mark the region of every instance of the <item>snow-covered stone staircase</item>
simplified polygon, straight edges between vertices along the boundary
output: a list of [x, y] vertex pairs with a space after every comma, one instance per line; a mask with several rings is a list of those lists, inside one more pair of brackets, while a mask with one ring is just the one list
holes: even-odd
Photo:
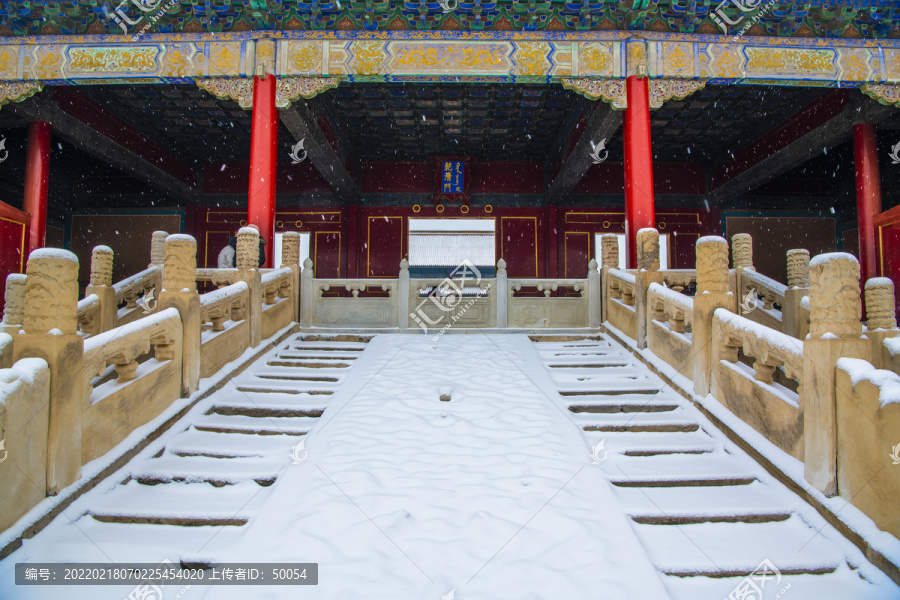
[[[654, 566], [662, 573], [665, 585], [674, 598], [793, 598], [883, 598], [886, 590], [870, 584], [858, 569], [862, 555], [832, 529], [811, 507], [777, 481], [718, 431], [697, 409], [636, 360], [629, 351], [604, 335], [588, 336], [531, 336], [537, 349], [576, 423], [582, 428], [593, 455], [596, 468], [601, 469], [612, 484]], [[767, 577], [763, 596], [743, 595], [760, 581], [751, 576], [765, 560], [781, 574]]]

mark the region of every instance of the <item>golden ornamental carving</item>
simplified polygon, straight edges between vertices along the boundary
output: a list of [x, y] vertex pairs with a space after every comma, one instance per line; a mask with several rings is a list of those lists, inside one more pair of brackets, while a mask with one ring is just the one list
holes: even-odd
[[287, 41], [286, 47], [288, 72], [302, 74], [318, 74], [322, 72], [322, 48], [320, 42], [310, 41]]
[[337, 87], [342, 79], [335, 77], [283, 77], [277, 79], [276, 90], [276, 107], [280, 109], [288, 108], [290, 104], [300, 98], [310, 99], [322, 92]]
[[0, 82], [0, 106], [9, 102], [20, 102], [32, 96], [42, 90], [44, 84], [40, 82]]
[[159, 48], [155, 46], [150, 47], [142, 46], [141, 47], [121, 48], [92, 47], [72, 48], [69, 55], [70, 59], [66, 69], [71, 73], [120, 72], [136, 72], [155, 71], [157, 67], [156, 58], [159, 52]]
[[253, 88], [253, 84], [252, 79], [241, 78], [237, 79], [216, 78], [214, 79], [200, 79], [196, 80], [198, 86], [208, 92], [220, 99], [232, 100], [238, 103], [241, 108], [248, 109], [252, 108]]
[[511, 66], [509, 58], [513, 48], [510, 42], [466, 42], [462, 43], [444, 42], [403, 42], [390, 42], [389, 47], [392, 58], [390, 66], [395, 74], [399, 72], [452, 72], [465, 69], [474, 73], [495, 72], [508, 72]]
[[15, 79], [17, 75], [19, 52], [18, 46], [7, 46], [0, 48], [0, 76], [4, 79]]
[[560, 81], [563, 87], [592, 100], [596, 100], [600, 99], [612, 105], [613, 109], [620, 110], [625, 109], [627, 104], [626, 99], [626, 89], [624, 80], [616, 79], [607, 79], [603, 80], [595, 79], [586, 79], [564, 78]]
[[385, 42], [381, 41], [355, 41], [350, 46], [350, 53], [353, 57], [351, 61], [351, 71], [360, 75], [376, 75], [385, 73], [384, 62], [388, 57], [385, 47]]
[[194, 66], [191, 60], [193, 53], [191, 44], [176, 44], [165, 47], [167, 48], [161, 60], [162, 64], [160, 72], [160, 76], [165, 77], [187, 77], [192, 75], [194, 70]]
[[627, 76], [633, 75], [646, 76], [647, 72], [647, 47], [645, 41], [631, 41], [627, 43]]
[[211, 76], [224, 75], [230, 75], [234, 76], [239, 74], [240, 55], [240, 46], [230, 42], [209, 43], [209, 73]]
[[651, 79], [649, 86], [650, 109], [658, 109], [662, 107], [664, 103], [674, 98], [680, 100], [701, 89], [706, 85], [706, 80], [663, 79]]
[[869, 54], [868, 50], [863, 48], [844, 48], [839, 51], [838, 60], [840, 67], [840, 80], [845, 81], [864, 81], [871, 80], [875, 74], [870, 71], [868, 62]]
[[540, 77], [545, 76], [549, 73], [552, 66], [549, 59], [551, 48], [549, 42], [521, 42], [517, 46], [513, 55], [513, 59], [516, 65], [513, 71], [513, 75], [528, 77]]
[[276, 71], [275, 65], [276, 47], [275, 41], [270, 39], [259, 39], [255, 45], [255, 66], [254, 73], [261, 78], [267, 74], [275, 75]]
[[888, 105], [900, 106], [900, 86], [896, 85], [882, 84], [873, 84], [867, 83], [860, 86], [860, 91], [866, 95], [876, 100], [881, 104]]
[[836, 51], [829, 49], [795, 49], [747, 47], [745, 51], [747, 58], [747, 71], [751, 73], [776, 73], [784, 75], [830, 75], [835, 73], [835, 67], [833, 63]]
[[59, 45], [42, 45], [36, 47], [31, 64], [26, 60], [25, 68], [26, 74], [29, 70], [32, 73], [30, 79], [36, 79], [40, 80], [51, 79], [57, 79], [62, 77], [63, 53], [65, 46]]
[[693, 44], [681, 42], [662, 42], [663, 62], [663, 71], [665, 75], [677, 77], [690, 77], [694, 75], [694, 65]]
[[612, 76], [614, 73], [614, 55], [613, 44], [610, 42], [591, 42], [579, 45], [578, 64], [578, 70], [580, 75], [607, 76]]
[[742, 67], [744, 58], [740, 51], [740, 46], [732, 44], [711, 44], [706, 47], [710, 57], [710, 61], [708, 67], [704, 70], [710, 77], [733, 78], [739, 78], [743, 76], [743, 69]]

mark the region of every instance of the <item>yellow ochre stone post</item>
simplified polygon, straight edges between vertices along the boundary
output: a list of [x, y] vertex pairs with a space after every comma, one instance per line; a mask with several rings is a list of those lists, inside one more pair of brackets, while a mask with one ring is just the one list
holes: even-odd
[[889, 369], [891, 361], [889, 353], [883, 343], [886, 338], [898, 337], [900, 331], [897, 327], [895, 311], [895, 293], [893, 280], [883, 277], [867, 279], [865, 286], [865, 300], [867, 323], [866, 337], [869, 339], [871, 348], [871, 361], [873, 366], [878, 369]]
[[300, 263], [300, 235], [296, 232], [285, 232], [282, 237], [282, 267], [288, 267], [292, 269], [292, 292], [291, 296], [293, 321], [300, 323], [300, 319], [299, 306], [300, 306], [299, 289], [301, 268]]
[[27, 260], [26, 273], [23, 328], [25, 333], [16, 336], [14, 342], [14, 361], [24, 358], [40, 358], [46, 361], [50, 370], [50, 396], [47, 453], [47, 494], [53, 495], [80, 478], [81, 474], [83, 390], [83, 339], [77, 332], [78, 274], [78, 259], [72, 252], [56, 249], [40, 249], [32, 252]]
[[196, 240], [191, 236], [183, 234], [168, 235], [165, 241], [165, 256], [163, 272], [163, 289], [159, 296], [158, 311], [174, 306], [179, 312], [183, 325], [182, 379], [181, 393], [183, 397], [187, 397], [198, 389], [201, 370], [201, 323], [200, 300], [196, 284]]
[[659, 272], [660, 264], [660, 253], [659, 232], [653, 228], [641, 228], [636, 235], [637, 262], [638, 270], [635, 280], [635, 315], [637, 320], [636, 325], [636, 341], [639, 349], [647, 348], [647, 333], [649, 328], [647, 291], [651, 283], [663, 283], [663, 275]]
[[9, 334], [15, 337], [21, 331], [24, 320], [25, 292], [26, 274], [11, 274], [7, 276], [5, 287], [5, 303], [2, 324], [0, 328], [0, 332]]
[[869, 341], [862, 337], [860, 289], [860, 267], [856, 257], [846, 253], [830, 253], [816, 256], [810, 263], [810, 333], [803, 345], [803, 369], [800, 391], [800, 405], [804, 421], [804, 467], [806, 480], [827, 496], [837, 495], [837, 436], [835, 366], [839, 357], [870, 359]]
[[608, 272], [610, 268], [618, 268], [619, 264], [619, 253], [618, 240], [616, 234], [605, 234], [601, 236], [601, 284], [602, 292], [601, 315], [601, 322], [605, 322], [607, 319], [608, 301], [609, 297], [608, 293], [609, 281]]
[[100, 303], [99, 322], [95, 324], [94, 333], [101, 333], [115, 328], [117, 319], [117, 305], [115, 292], [112, 279], [114, 254], [112, 249], [107, 246], [101, 245], [95, 247], [92, 252], [91, 263], [90, 282], [85, 291], [85, 296], [93, 294], [97, 296]]
[[743, 274], [744, 269], [753, 269], [753, 260], [752, 237], [750, 234], [742, 233], [732, 235], [732, 267], [734, 270], [734, 306], [729, 309], [737, 314], [741, 314], [740, 304], [745, 293]]
[[782, 309], [782, 315], [783, 333], [799, 339], [804, 339], [808, 331], [805, 315], [801, 308], [802, 297], [809, 295], [809, 269], [810, 255], [808, 250], [802, 249], [792, 249], [787, 252], [787, 282], [788, 288], [785, 293], [785, 303]]
[[237, 280], [246, 282], [249, 288], [249, 304], [247, 314], [250, 336], [250, 347], [257, 347], [261, 341], [261, 320], [262, 304], [261, 275], [259, 271], [259, 233], [254, 227], [243, 227], [238, 230], [235, 263], [238, 270]]
[[705, 236], [696, 241], [696, 264], [697, 290], [693, 302], [692, 336], [693, 370], [694, 391], [701, 396], [706, 396], [710, 391], [710, 381], [712, 369], [712, 359], [713, 313], [719, 308], [734, 309], [733, 295], [729, 294], [728, 243], [724, 238], [717, 236]]

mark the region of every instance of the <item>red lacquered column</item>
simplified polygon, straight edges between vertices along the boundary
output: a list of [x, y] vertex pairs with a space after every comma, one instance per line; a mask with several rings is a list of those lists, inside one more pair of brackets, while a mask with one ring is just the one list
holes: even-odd
[[40, 121], [34, 121], [29, 124], [26, 157], [26, 169], [24, 187], [24, 202], [23, 210], [30, 215], [28, 241], [26, 249], [26, 257], [33, 250], [44, 247], [46, 228], [49, 179], [49, 170], [51, 131], [51, 123]]
[[266, 258], [265, 267], [273, 267], [274, 239], [276, 179], [277, 159], [278, 115], [275, 103], [276, 78], [269, 73], [264, 80], [254, 76], [250, 164], [250, 175], [247, 222], [259, 226], [261, 237], [265, 240]]
[[631, 76], [626, 79], [627, 106], [624, 117], [625, 216], [626, 220], [626, 237], [627, 243], [626, 262], [627, 268], [636, 268], [636, 232], [642, 228], [655, 227], [655, 215], [653, 185], [651, 136], [650, 124], [648, 79]]
[[871, 124], [858, 124], [853, 126], [853, 135], [855, 166], [857, 212], [858, 222], [859, 252], [862, 284], [868, 279], [877, 276], [876, 244], [873, 218], [881, 212], [882, 204], [875, 126]]

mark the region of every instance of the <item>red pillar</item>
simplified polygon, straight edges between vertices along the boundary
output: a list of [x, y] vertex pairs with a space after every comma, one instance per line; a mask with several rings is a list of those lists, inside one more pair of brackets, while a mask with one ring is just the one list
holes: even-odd
[[264, 80], [254, 76], [250, 164], [250, 175], [247, 223], [258, 225], [261, 237], [265, 240], [266, 256], [265, 268], [273, 266], [275, 215], [276, 173], [277, 161], [278, 114], [275, 105], [276, 77], [268, 73]]
[[26, 169], [24, 187], [24, 202], [23, 211], [29, 214], [29, 235], [26, 251], [26, 258], [33, 250], [45, 247], [49, 177], [49, 168], [51, 133], [51, 123], [40, 121], [34, 121], [29, 124], [26, 157]]
[[630, 76], [626, 80], [627, 107], [624, 116], [625, 213], [627, 246], [626, 259], [627, 268], [636, 268], [636, 232], [642, 228], [655, 227], [655, 216], [652, 167], [652, 155], [649, 104], [649, 79]]
[[853, 126], [853, 135], [855, 166], [857, 212], [858, 222], [859, 252], [862, 284], [868, 279], [877, 276], [876, 245], [873, 218], [882, 211], [880, 179], [875, 128], [874, 124], [858, 124]]

